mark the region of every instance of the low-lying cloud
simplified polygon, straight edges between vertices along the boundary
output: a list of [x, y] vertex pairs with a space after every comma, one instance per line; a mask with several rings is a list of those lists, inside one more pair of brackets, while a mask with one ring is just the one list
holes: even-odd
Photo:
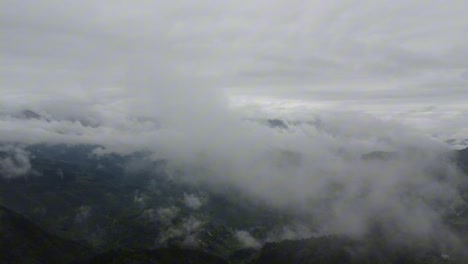
[[5, 146], [0, 146], [0, 177], [7, 179], [11, 179], [25, 176], [32, 172], [32, 167], [30, 161], [30, 154], [26, 151], [19, 147], [12, 145], [7, 145]]

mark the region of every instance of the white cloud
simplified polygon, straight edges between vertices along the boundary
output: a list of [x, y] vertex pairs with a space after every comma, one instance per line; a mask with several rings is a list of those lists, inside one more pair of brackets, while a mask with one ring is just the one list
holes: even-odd
[[[0, 17], [3, 22], [0, 28], [5, 40], [0, 52], [3, 57], [0, 74], [4, 91], [0, 105], [4, 108], [30, 108], [58, 118], [86, 119], [93, 124], [105, 120], [115, 125], [122, 123], [122, 117], [181, 115], [186, 122], [187, 117], [215, 112], [225, 101], [217, 99], [224, 93], [270, 97], [280, 100], [300, 99], [314, 104], [327, 102], [327, 108], [349, 107], [355, 110], [376, 113], [398, 111], [409, 104], [418, 104], [422, 107], [437, 105], [443, 108], [456, 103], [460, 105], [468, 99], [465, 92], [468, 55], [465, 43], [468, 26], [465, 14], [468, 7], [464, 1], [381, 1], [377, 3], [370, 1], [330, 1], [323, 3], [254, 1], [219, 4], [215, 1], [141, 1], [134, 3], [119, 1], [81, 1], [79, 5], [72, 1], [62, 2], [44, 0], [26, 4], [15, 1], [2, 1]], [[192, 113], [180, 113], [179, 107], [192, 108]], [[467, 107], [463, 106], [460, 111], [467, 112]]]
[[168, 225], [170, 225], [173, 220], [177, 217], [178, 217], [180, 211], [181, 210], [176, 207], [172, 206], [173, 207], [161, 208], [156, 211], [157, 215], [157, 219], [163, 224]]
[[237, 231], [235, 232], [235, 236], [238, 240], [244, 247], [253, 248], [257, 248], [261, 247], [261, 243], [250, 234], [249, 232], [240, 230], [242, 231]]
[[77, 211], [75, 217], [75, 223], [78, 224], [86, 223], [91, 216], [92, 214], [92, 210], [91, 206], [86, 205], [82, 205], [75, 211]]
[[32, 166], [31, 166], [29, 153], [21, 148], [13, 145], [8, 145], [4, 146], [0, 146], [0, 177], [7, 179], [10, 179], [24, 176], [32, 171]]
[[201, 230], [203, 223], [202, 221], [193, 216], [189, 216], [182, 219], [179, 223], [175, 224], [171, 223], [162, 226], [160, 234], [158, 235], [157, 242], [158, 245], [164, 245], [176, 241], [186, 246], [197, 247], [199, 242], [196, 237], [198, 232]]
[[204, 203], [200, 198], [193, 194], [190, 194], [184, 193], [184, 199], [183, 199], [185, 206], [194, 210], [198, 210]]

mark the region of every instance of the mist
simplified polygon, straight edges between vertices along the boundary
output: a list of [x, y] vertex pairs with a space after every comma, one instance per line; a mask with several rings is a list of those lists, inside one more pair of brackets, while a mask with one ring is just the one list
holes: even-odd
[[0, 146], [0, 174], [3, 178], [10, 179], [25, 176], [32, 171], [32, 166], [31, 166], [29, 153], [21, 148], [13, 145]]
[[[27, 144], [90, 144], [103, 146], [95, 151], [99, 155], [148, 151], [154, 160], [168, 160], [171, 177], [181, 182], [203, 186], [219, 193], [229, 191], [287, 213], [291, 213], [306, 222], [303, 234], [344, 234], [362, 238], [376, 226], [391, 240], [404, 242], [410, 238], [451, 243], [458, 239], [443, 225], [442, 216], [462, 202], [456, 187], [461, 175], [451, 161], [450, 146], [443, 142], [449, 136], [466, 137], [466, 87], [466, 38], [452, 32], [467, 28], [463, 4], [453, 1], [439, 10], [419, 1], [393, 3], [377, 4], [364, 1], [363, 10], [353, 7], [353, 3], [311, 4], [296, 1], [289, 6], [293, 11], [283, 13], [284, 4], [259, 2], [225, 6], [209, 1], [192, 4], [181, 0], [173, 4], [144, 2], [136, 4], [85, 1], [78, 8], [62, 6], [53, 1], [42, 1], [40, 11], [33, 12], [15, 1], [1, 3], [2, 20], [9, 22], [1, 28], [9, 42], [1, 50], [9, 62], [2, 64], [4, 95], [0, 101], [0, 142]], [[0, 159], [0, 171], [9, 178], [22, 176], [31, 168], [23, 152], [15, 150], [15, 160]], [[170, 229], [160, 240], [193, 232], [200, 224], [197, 219], [187, 218], [186, 227]], [[289, 129], [275, 129], [250, 120], [283, 117]], [[395, 154], [390, 158], [363, 159], [363, 155], [382, 150]], [[240, 230], [239, 239], [250, 245], [259, 245], [250, 235]], [[186, 202], [195, 209], [202, 206], [198, 198], [186, 195]], [[256, 103], [253, 109], [239, 103], [239, 94]], [[434, 18], [415, 14], [420, 10], [435, 12]], [[437, 39], [443, 50], [425, 44]], [[291, 28], [270, 29], [290, 21]], [[27, 109], [39, 115], [32, 118], [22, 114]], [[383, 19], [377, 16], [388, 8], [393, 9]], [[439, 74], [438, 86], [434, 87], [433, 73]], [[300, 30], [309, 25], [315, 25], [309, 33]], [[293, 125], [298, 116], [306, 123]], [[428, 29], [433, 25], [440, 26], [434, 32]], [[343, 20], [332, 21], [337, 13]], [[446, 34], [440, 33], [449, 28], [454, 29]], [[163, 211], [151, 214], [163, 217]]]

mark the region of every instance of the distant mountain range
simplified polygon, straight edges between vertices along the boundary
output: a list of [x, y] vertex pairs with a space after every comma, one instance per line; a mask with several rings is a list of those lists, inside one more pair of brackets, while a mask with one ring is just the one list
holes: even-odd
[[[310, 126], [320, 130], [326, 128], [322, 120], [316, 117], [309, 120], [291, 120], [276, 118], [249, 118], [245, 120], [265, 125], [271, 128], [287, 130], [288, 129], [304, 126]], [[30, 120], [42, 120], [46, 122], [50, 122], [55, 119], [51, 117], [46, 117], [36, 112], [29, 109], [26, 109], [13, 114], [12, 116], [19, 119]], [[457, 149], [462, 149], [468, 147], [468, 138], [447, 138], [441, 137], [440, 139], [445, 141], [448, 145], [452, 146]], [[97, 121], [82, 117], [69, 117], [65, 120], [72, 122], [77, 122], [86, 127], [98, 127], [101, 125]], [[150, 118], [141, 117], [140, 120], [149, 121], [159, 125], [157, 120]]]

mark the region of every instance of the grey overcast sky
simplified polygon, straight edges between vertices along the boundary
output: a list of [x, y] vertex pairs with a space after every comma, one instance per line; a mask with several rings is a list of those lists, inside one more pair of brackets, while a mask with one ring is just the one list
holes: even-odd
[[236, 1], [205, 0], [143, 1], [103, 0], [99, 1], [47, 0], [22, 1], [4, 0], [0, 2], [1, 62], [0, 80], [2, 96], [0, 106], [4, 110], [26, 108], [63, 115], [101, 107], [117, 112], [147, 113], [153, 111], [152, 104], [165, 105], [170, 113], [189, 102], [199, 106], [225, 95], [229, 101], [219, 101], [275, 114], [327, 110], [364, 112], [429, 129], [429, 133], [467, 133], [468, 88], [468, 1], [462, 0], [302, 1], [280, 1], [276, 0]]

